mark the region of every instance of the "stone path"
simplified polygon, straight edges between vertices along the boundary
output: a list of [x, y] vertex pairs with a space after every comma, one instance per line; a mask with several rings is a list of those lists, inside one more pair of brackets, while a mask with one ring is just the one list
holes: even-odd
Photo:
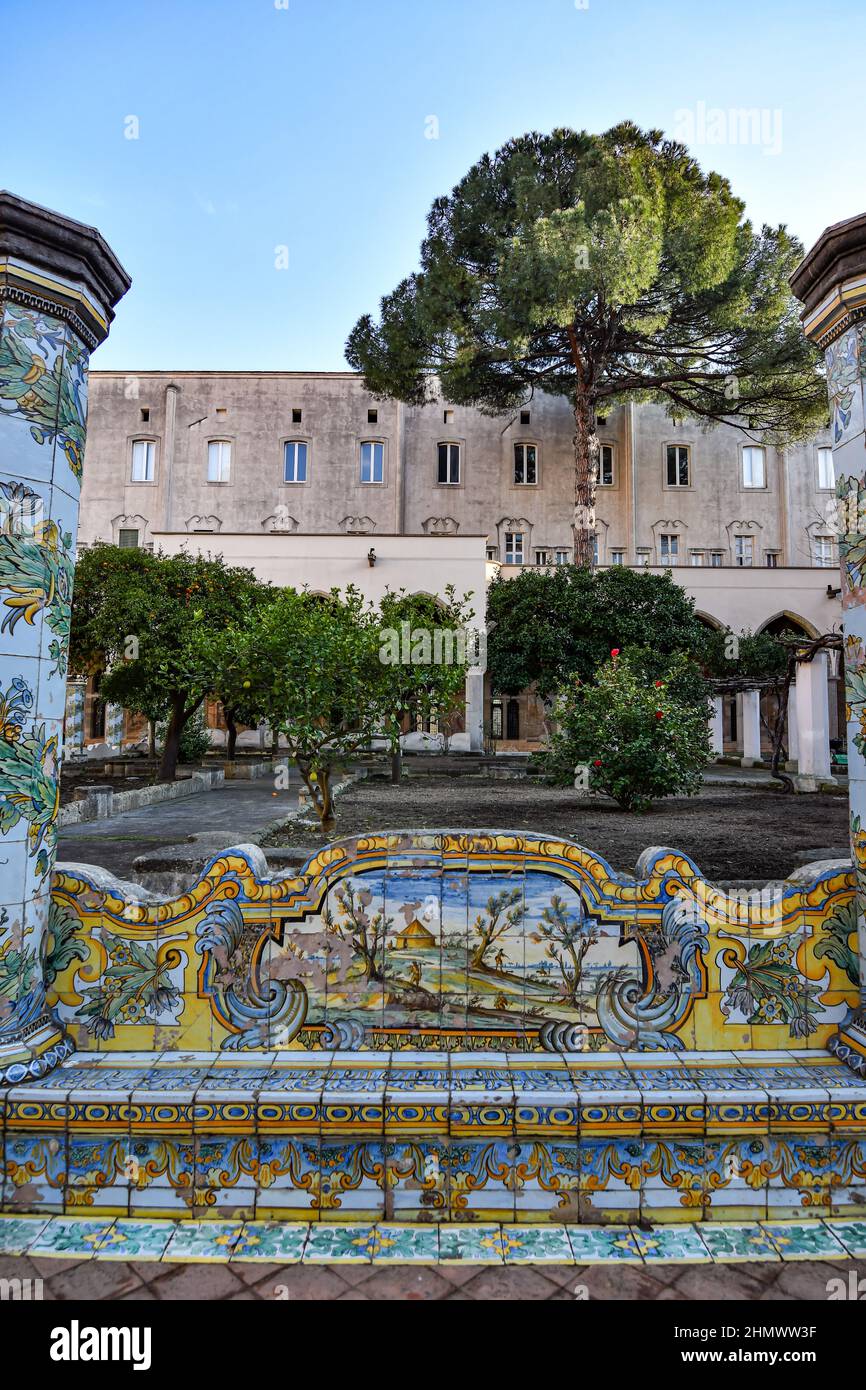
[[269, 777], [256, 781], [233, 781], [204, 793], [127, 812], [99, 821], [64, 828], [59, 831], [57, 863], [93, 863], [119, 876], [128, 875], [136, 858], [146, 851], [179, 844], [200, 832], [211, 834], [224, 833], [228, 844], [256, 842], [268, 829], [282, 821], [287, 813], [296, 809], [299, 781], [298, 773], [292, 768], [289, 789], [275, 793], [273, 779]]
[[529, 1300], [534, 1301], [804, 1301], [825, 1302], [838, 1286], [827, 1288], [832, 1279], [850, 1288], [852, 1271], [861, 1281], [866, 1275], [865, 1261], [683, 1266], [663, 1263], [653, 1267], [573, 1266], [426, 1266], [227, 1264], [166, 1264], [92, 1259], [88, 1261], [0, 1257], [0, 1279], [41, 1279], [44, 1300], [377, 1301]]

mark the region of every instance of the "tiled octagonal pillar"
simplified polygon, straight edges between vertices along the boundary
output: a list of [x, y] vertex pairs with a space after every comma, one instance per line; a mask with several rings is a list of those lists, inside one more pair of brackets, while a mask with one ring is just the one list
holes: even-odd
[[792, 277], [792, 289], [804, 305], [803, 324], [806, 335], [823, 350], [826, 366], [837, 490], [844, 620], [851, 842], [858, 883], [857, 915], [861, 1008], [829, 1044], [852, 1065], [866, 1075], [866, 887], [866, 591], [866, 345], [866, 213], [827, 229]]
[[97, 231], [0, 191], [0, 1084], [42, 1076], [71, 1049], [60, 1026], [45, 1007], [45, 982], [52, 969], [49, 917], [51, 871], [54, 863], [74, 555], [86, 425], [88, 358], [108, 334], [115, 304], [129, 287], [129, 278]]

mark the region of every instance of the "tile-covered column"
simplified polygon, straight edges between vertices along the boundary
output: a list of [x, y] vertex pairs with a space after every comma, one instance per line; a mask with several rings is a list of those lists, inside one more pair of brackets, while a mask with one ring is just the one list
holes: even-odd
[[811, 661], [798, 663], [796, 684], [792, 688], [796, 698], [798, 739], [798, 785], [804, 790], [818, 790], [820, 786], [833, 780], [829, 741], [829, 711], [827, 658], [825, 652], [818, 652]]
[[761, 763], [761, 745], [760, 692], [756, 690], [743, 691], [742, 700], [743, 754], [741, 762], [744, 767], [752, 767]]
[[45, 978], [52, 968], [53, 941], [49, 921], [50, 886], [55, 850], [75, 545], [86, 428], [88, 356], [108, 334], [115, 304], [130, 286], [128, 277], [98, 231], [0, 191], [0, 716], [0, 1085], [42, 1076], [71, 1049], [60, 1025], [45, 1006]]
[[710, 740], [712, 757], [717, 758], [723, 756], [724, 752], [724, 704], [721, 696], [714, 696], [712, 700], [712, 713], [709, 720]]
[[64, 732], [64, 756], [72, 756], [83, 752], [84, 742], [86, 696], [87, 682], [81, 678], [74, 678], [67, 681]]
[[105, 741], [113, 749], [122, 750], [125, 721], [125, 712], [122, 706], [117, 704], [108, 704], [106, 711], [106, 724]]
[[[823, 352], [826, 366], [837, 490], [844, 621], [851, 845], [858, 881], [858, 923], [861, 1000], [866, 1001], [866, 753], [866, 430], [864, 404], [866, 389], [866, 213], [826, 229], [792, 278], [792, 289], [804, 305], [802, 320], [805, 333]], [[866, 1074], [866, 1013], [862, 1007], [830, 1045]], [[805, 730], [798, 730], [802, 752]], [[798, 687], [803, 676], [799, 667]]]

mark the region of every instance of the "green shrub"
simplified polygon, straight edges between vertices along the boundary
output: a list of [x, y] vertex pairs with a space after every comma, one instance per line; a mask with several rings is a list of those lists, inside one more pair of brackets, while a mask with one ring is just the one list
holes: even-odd
[[692, 661], [684, 654], [669, 658], [663, 679], [649, 677], [637, 652], [634, 657], [614, 651], [589, 685], [576, 677], [566, 684], [552, 711], [558, 727], [544, 761], [547, 774], [556, 784], [582, 786], [607, 794], [629, 811], [647, 811], [653, 800], [677, 794], [694, 795], [700, 788], [703, 769], [709, 759], [708, 704], [702, 683], [694, 683]]
[[[199, 764], [211, 748], [211, 738], [204, 721], [203, 715], [199, 712], [188, 720], [180, 737], [178, 761], [181, 764]], [[158, 725], [156, 730], [157, 742], [160, 747], [164, 746], [167, 726], [164, 721]]]

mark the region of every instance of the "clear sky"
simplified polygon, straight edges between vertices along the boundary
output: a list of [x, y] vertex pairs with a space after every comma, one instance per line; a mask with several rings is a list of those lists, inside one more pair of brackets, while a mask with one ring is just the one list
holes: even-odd
[[[356, 319], [415, 267], [427, 209], [480, 155], [525, 130], [570, 126], [600, 131], [625, 118], [681, 136], [693, 125], [692, 151], [702, 164], [727, 174], [755, 222], [787, 223], [808, 247], [825, 226], [866, 208], [865, 78], [866, 6], [858, 0], [484, 0], [82, 0], [4, 0], [0, 186], [99, 227], [134, 279], [95, 366], [131, 369], [340, 369], [346, 337]], [[717, 108], [760, 108], [764, 130], [749, 144], [735, 143], [737, 127], [712, 115]]]

